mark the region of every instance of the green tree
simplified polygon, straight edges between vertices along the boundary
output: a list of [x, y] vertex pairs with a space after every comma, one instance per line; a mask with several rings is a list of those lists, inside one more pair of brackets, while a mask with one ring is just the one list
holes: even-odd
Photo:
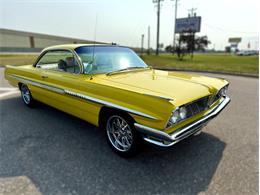
[[207, 47], [211, 42], [209, 41], [207, 36], [203, 36], [199, 37], [199, 36], [195, 38], [195, 50], [198, 51], [205, 51]]
[[211, 42], [209, 41], [207, 36], [195, 36], [195, 34], [193, 33], [184, 33], [186, 34], [181, 34], [179, 37], [179, 48], [182, 50], [181, 53], [188, 54], [190, 54], [193, 59], [193, 52], [196, 51], [205, 51], [207, 47]]

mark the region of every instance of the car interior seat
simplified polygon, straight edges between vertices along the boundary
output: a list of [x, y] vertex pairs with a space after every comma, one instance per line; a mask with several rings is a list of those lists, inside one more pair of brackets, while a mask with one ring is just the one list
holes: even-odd
[[62, 71], [67, 71], [67, 63], [63, 60], [62, 59], [58, 61], [58, 69]]
[[72, 73], [79, 73], [80, 70], [78, 65], [74, 57], [67, 57], [65, 60], [65, 61], [67, 64], [67, 70], [65, 71]]

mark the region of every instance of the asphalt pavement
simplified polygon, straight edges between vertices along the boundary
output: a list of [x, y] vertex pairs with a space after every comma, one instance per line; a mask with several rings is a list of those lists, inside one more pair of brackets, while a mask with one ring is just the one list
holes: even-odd
[[0, 194], [42, 194], [46, 195], [87, 194], [225, 194], [258, 194], [258, 114], [258, 84], [259, 80], [255, 78], [212, 74], [211, 76], [226, 78], [230, 82], [229, 93], [232, 101], [222, 113], [208, 124], [200, 135], [189, 138], [167, 149], [161, 149], [145, 144], [140, 154], [130, 159], [124, 159], [114, 154], [107, 144], [103, 132], [88, 123], [43, 104], [39, 104], [36, 108], [31, 109], [26, 107], [21, 101], [19, 92], [11, 88], [3, 77], [3, 68], [0, 68]]

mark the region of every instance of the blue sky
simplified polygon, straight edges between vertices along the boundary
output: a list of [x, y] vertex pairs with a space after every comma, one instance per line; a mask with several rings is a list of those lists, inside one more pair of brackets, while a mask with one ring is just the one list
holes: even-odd
[[[147, 26], [151, 25], [151, 46], [155, 48], [156, 34], [156, 9], [151, 0], [54, 0], [0, 0], [0, 28], [5, 28], [35, 32], [87, 39], [93, 40], [96, 26], [96, 39], [100, 41], [111, 42], [116, 42], [123, 45], [134, 46], [140, 46], [141, 34], [145, 34], [145, 40], [147, 39]], [[220, 0], [216, 1], [210, 0], [179, 0], [178, 17], [186, 17], [190, 8], [197, 8], [197, 15], [202, 16], [202, 23], [200, 35], [207, 35], [212, 43], [209, 48], [223, 49], [227, 44], [228, 37], [242, 37], [244, 41], [239, 45], [242, 49], [247, 47], [249, 41], [252, 49], [258, 47], [259, 12], [257, 0]], [[170, 0], [165, 0], [162, 2], [161, 19], [161, 31], [160, 40], [164, 45], [168, 45], [172, 43], [174, 23], [174, 2]]]

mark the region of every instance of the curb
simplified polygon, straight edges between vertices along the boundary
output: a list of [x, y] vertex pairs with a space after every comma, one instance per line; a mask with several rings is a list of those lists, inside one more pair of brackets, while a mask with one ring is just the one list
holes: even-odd
[[167, 71], [176, 71], [189, 72], [204, 73], [221, 74], [226, 75], [237, 76], [248, 77], [255, 78], [259, 78], [259, 75], [254, 74], [240, 73], [225, 72], [217, 71], [212, 71], [200, 70], [184, 69], [168, 68], [160, 68], [154, 67], [154, 69], [162, 70]]
[[0, 68], [4, 68], [8, 65], [4, 65], [0, 64]]

